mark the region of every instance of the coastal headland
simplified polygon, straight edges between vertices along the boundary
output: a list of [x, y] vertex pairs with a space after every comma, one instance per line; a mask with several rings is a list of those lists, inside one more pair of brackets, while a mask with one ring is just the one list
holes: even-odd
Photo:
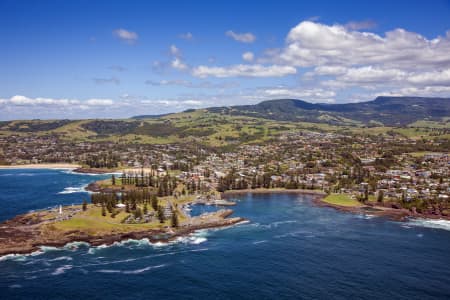
[[90, 207], [84, 212], [80, 206], [70, 206], [61, 208], [62, 213], [55, 209], [39, 211], [17, 216], [0, 224], [0, 256], [11, 254], [28, 254], [39, 250], [43, 246], [61, 247], [72, 242], [87, 242], [92, 246], [109, 245], [129, 239], [140, 239], [147, 238], [152, 243], [160, 242], [164, 243], [172, 241], [178, 237], [187, 235], [201, 229], [214, 228], [229, 226], [245, 221], [245, 219], [238, 217], [229, 217], [234, 211], [222, 209], [216, 212], [182, 220], [177, 228], [169, 226], [167, 223], [125, 224], [113, 220], [108, 216], [102, 217], [99, 213], [99, 208]]

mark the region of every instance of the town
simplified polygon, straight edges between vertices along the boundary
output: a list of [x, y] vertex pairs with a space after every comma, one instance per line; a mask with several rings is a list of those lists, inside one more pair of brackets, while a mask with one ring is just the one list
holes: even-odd
[[[213, 148], [198, 144], [168, 144], [164, 145], [103, 142], [72, 142], [59, 140], [57, 136], [10, 136], [0, 138], [3, 151], [0, 157], [1, 164], [16, 165], [34, 163], [66, 162], [83, 164], [89, 170], [116, 171], [123, 172], [122, 176], [137, 178], [156, 177], [155, 184], [138, 184], [139, 180], [135, 179], [136, 187], [151, 187], [158, 196], [172, 196], [176, 193], [196, 195], [199, 201], [220, 200], [220, 193], [231, 191], [250, 191], [269, 189], [322, 191], [328, 195], [325, 199], [332, 204], [343, 205], [359, 204], [408, 210], [412, 213], [427, 216], [450, 216], [449, 201], [450, 190], [449, 173], [450, 159], [448, 151], [450, 147], [447, 139], [414, 139], [396, 134], [372, 135], [360, 134], [352, 135], [305, 130], [286, 132], [262, 143], [241, 143], [230, 149]], [[170, 187], [162, 191], [157, 182], [170, 175]], [[147, 175], [143, 170], [151, 170], [151, 176]]]

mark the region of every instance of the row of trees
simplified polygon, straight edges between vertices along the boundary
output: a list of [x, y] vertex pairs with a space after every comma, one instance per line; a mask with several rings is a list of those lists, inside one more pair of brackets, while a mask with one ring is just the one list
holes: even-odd
[[[133, 185], [137, 187], [143, 188], [150, 187], [157, 188], [157, 195], [160, 197], [168, 196], [172, 195], [174, 190], [177, 186], [177, 179], [168, 175], [161, 177], [156, 175], [156, 172], [152, 171], [153, 172], [147, 173], [141, 172], [141, 174], [136, 173], [132, 174], [123, 173], [120, 178], [121, 185]], [[116, 185], [117, 183], [116, 177], [113, 174], [111, 179], [112, 185]]]

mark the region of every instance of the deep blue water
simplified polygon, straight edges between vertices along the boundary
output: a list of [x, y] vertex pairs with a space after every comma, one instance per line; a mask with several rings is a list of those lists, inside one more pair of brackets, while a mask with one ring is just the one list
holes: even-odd
[[[0, 299], [9, 299], [226, 299], [448, 299], [450, 295], [450, 231], [431, 227], [449, 228], [448, 222], [418, 222], [399, 223], [367, 216], [342, 213], [331, 209], [314, 207], [307, 196], [285, 195], [240, 195], [234, 214], [248, 218], [250, 222], [225, 229], [202, 231], [167, 245], [151, 245], [144, 241], [130, 241], [110, 247], [91, 248], [87, 245], [72, 246], [61, 249], [45, 248], [42, 254], [0, 259]], [[69, 174], [62, 171], [40, 170], [0, 171], [0, 199], [1, 203], [0, 220], [29, 210], [62, 204], [78, 203], [88, 196], [84, 193], [57, 194], [69, 187], [80, 187], [97, 177]], [[193, 207], [193, 213], [201, 213], [203, 208]]]

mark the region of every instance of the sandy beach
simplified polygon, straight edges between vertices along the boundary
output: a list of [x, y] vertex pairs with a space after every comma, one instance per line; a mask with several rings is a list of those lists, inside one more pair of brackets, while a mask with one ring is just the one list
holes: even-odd
[[61, 163], [45, 163], [43, 164], [34, 164], [14, 165], [0, 165], [0, 169], [74, 169], [79, 168], [82, 166], [77, 164]]

